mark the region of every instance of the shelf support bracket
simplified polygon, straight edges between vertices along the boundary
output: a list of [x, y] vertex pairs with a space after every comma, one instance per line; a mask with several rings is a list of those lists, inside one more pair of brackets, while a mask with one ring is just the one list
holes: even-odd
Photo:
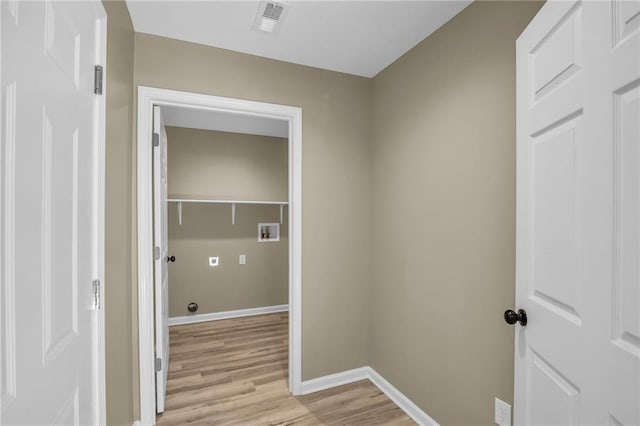
[[235, 225], [236, 206], [236, 203], [231, 203], [232, 221], [232, 225]]
[[283, 222], [283, 213], [284, 205], [282, 204], [280, 204], [280, 224], [284, 223]]
[[177, 204], [178, 220], [180, 226], [182, 226], [182, 210], [183, 204], [182, 202], [178, 202]]

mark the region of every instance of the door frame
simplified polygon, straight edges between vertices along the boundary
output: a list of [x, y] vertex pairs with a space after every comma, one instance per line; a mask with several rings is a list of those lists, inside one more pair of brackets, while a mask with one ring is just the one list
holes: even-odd
[[95, 219], [97, 246], [96, 277], [101, 284], [98, 288], [100, 304], [96, 312], [96, 318], [94, 336], [95, 340], [94, 347], [97, 352], [95, 356], [96, 367], [94, 371], [96, 387], [97, 409], [97, 417], [100, 424], [107, 424], [106, 343], [106, 316], [105, 312], [106, 258], [106, 210], [107, 206], [106, 197], [106, 145], [108, 78], [107, 55], [107, 39], [108, 15], [101, 1], [96, 0], [102, 12], [102, 18], [97, 31], [100, 36], [100, 41], [96, 47], [97, 51], [96, 63], [103, 66], [102, 87], [102, 95], [95, 95], [95, 101], [97, 105], [95, 113], [98, 143], [96, 158], [96, 175], [98, 191], [95, 195], [97, 217]]
[[137, 238], [138, 290], [140, 419], [142, 424], [155, 424], [156, 409], [155, 405], [154, 336], [153, 261], [152, 197], [153, 191], [152, 168], [152, 111], [154, 105], [218, 111], [248, 116], [277, 119], [287, 121], [289, 125], [288, 152], [289, 266], [289, 391], [296, 396], [301, 393], [302, 287], [302, 108], [296, 107], [143, 86], [138, 86], [137, 125]]

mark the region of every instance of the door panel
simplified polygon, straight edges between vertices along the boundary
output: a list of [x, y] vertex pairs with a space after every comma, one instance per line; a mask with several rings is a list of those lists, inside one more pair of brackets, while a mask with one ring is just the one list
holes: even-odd
[[154, 243], [160, 256], [155, 261], [154, 276], [155, 284], [155, 347], [156, 355], [162, 368], [156, 373], [156, 411], [161, 414], [164, 410], [164, 402], [166, 391], [166, 384], [168, 376], [169, 350], [168, 315], [168, 209], [167, 154], [167, 137], [161, 111], [159, 106], [154, 106], [154, 137], [158, 142], [153, 151], [154, 201]]
[[606, 78], [601, 98], [609, 102], [610, 109], [605, 112], [611, 117], [610, 125], [603, 129], [603, 136], [613, 145], [613, 188], [612, 285], [607, 289], [611, 306], [607, 313], [608, 327], [602, 349], [603, 359], [609, 369], [603, 379], [608, 391], [605, 397], [607, 414], [612, 424], [640, 424], [640, 331], [640, 1], [614, 1], [597, 11], [613, 24], [612, 35], [603, 46], [603, 63], [612, 64], [601, 72]]
[[581, 150], [582, 136], [581, 115], [578, 114], [553, 126], [531, 139], [532, 172], [530, 186], [532, 195], [531, 238], [531, 260], [532, 270], [529, 280], [531, 287], [531, 298], [559, 316], [579, 326], [581, 322], [580, 314], [581, 282], [579, 271], [580, 255], [580, 194]]
[[559, 424], [564, 425], [577, 425], [579, 418], [579, 404], [580, 390], [561, 373], [533, 351], [530, 359], [532, 363], [528, 368], [531, 374], [530, 381], [531, 404], [529, 417], [532, 424], [541, 425]]
[[622, 41], [640, 30], [640, 2], [634, 1], [628, 1], [614, 0], [612, 3], [614, 27], [614, 43], [616, 45]]
[[575, 76], [582, 66], [582, 47], [580, 30], [582, 22], [580, 5], [576, 3], [548, 32], [543, 33], [538, 44], [531, 50], [530, 65], [530, 71], [532, 76], [533, 100], [538, 101], [544, 96], [552, 92], [563, 83]]
[[517, 329], [516, 376], [514, 419], [516, 424], [578, 424], [582, 394], [580, 372], [572, 352], [565, 350], [579, 344], [583, 331], [581, 253], [582, 225], [582, 188], [584, 130], [583, 121], [582, 24], [582, 4], [578, 2], [551, 2], [546, 4], [518, 41], [518, 112], [517, 307], [525, 308], [530, 320], [526, 327]]
[[640, 272], [637, 261], [640, 257], [640, 230], [637, 218], [640, 217], [640, 174], [637, 165], [640, 160], [640, 130], [638, 123], [640, 116], [640, 87], [637, 83], [628, 89], [615, 94], [614, 122], [617, 138], [615, 165], [616, 173], [616, 223], [615, 236], [616, 248], [614, 262], [614, 279], [613, 340], [615, 344], [637, 356], [640, 354], [640, 292], [637, 284], [640, 280]]
[[78, 336], [78, 314], [77, 309], [78, 280], [78, 184], [77, 180], [78, 140], [79, 128], [66, 128], [59, 117], [53, 117], [45, 106], [43, 117], [43, 159], [42, 163], [43, 205], [42, 221], [43, 225], [42, 246], [43, 271], [42, 275], [43, 287], [43, 301], [42, 306], [44, 330], [44, 362], [48, 363], [54, 356], [72, 342]]
[[548, 1], [521, 36], [517, 44], [517, 115], [518, 119], [517, 190], [517, 265], [516, 304], [528, 312], [529, 324], [516, 330], [514, 420], [516, 424], [625, 424], [640, 424], [640, 208], [640, 2], [636, 1]]
[[104, 47], [104, 10], [100, 2], [69, 3], [48, 1], [44, 2], [1, 2], [2, 80], [2, 120], [1, 179], [2, 203], [0, 273], [2, 279], [0, 313], [2, 344], [0, 355], [2, 390], [0, 424], [97, 424], [102, 422], [100, 409], [98, 324], [99, 314], [94, 305], [93, 281], [100, 277], [101, 233], [98, 228], [100, 187], [99, 164], [102, 131], [101, 102], [93, 92], [95, 66], [101, 58]]

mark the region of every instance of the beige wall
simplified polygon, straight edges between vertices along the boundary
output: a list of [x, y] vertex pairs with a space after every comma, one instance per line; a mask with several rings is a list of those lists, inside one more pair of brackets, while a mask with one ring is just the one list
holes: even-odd
[[137, 368], [133, 360], [133, 340], [138, 336], [133, 331], [133, 309], [132, 294], [133, 290], [132, 279], [132, 168], [133, 70], [134, 32], [127, 8], [123, 1], [102, 1], [108, 16], [107, 35], [107, 51], [106, 88], [107, 92], [106, 143], [106, 262], [105, 280], [106, 352], [107, 418], [108, 425], [131, 425], [134, 419], [134, 390], [132, 379]]
[[[249, 205], [237, 205], [235, 226], [231, 224], [231, 206], [226, 204], [183, 204], [183, 225], [179, 227], [176, 207], [172, 203], [169, 210], [169, 255], [176, 255], [176, 261], [169, 266], [169, 317], [189, 315], [187, 304], [195, 301], [199, 306], [198, 314], [288, 304], [288, 254], [287, 221], [283, 221], [280, 241], [268, 242], [257, 242], [258, 222], [279, 223], [279, 206]], [[208, 256], [219, 256], [219, 267], [208, 266]], [[246, 254], [246, 265], [239, 265], [239, 254]]]
[[[189, 315], [187, 304], [195, 301], [199, 306], [198, 314], [277, 305], [288, 304], [288, 246], [286, 214], [281, 229], [280, 242], [257, 242], [258, 223], [280, 221], [280, 209], [278, 205], [237, 205], [235, 226], [231, 221], [231, 205], [183, 203], [183, 223], [179, 226], [176, 203], [169, 204], [169, 252], [178, 259], [169, 266], [169, 317]], [[170, 197], [183, 198], [241, 200], [263, 200], [287, 201], [288, 139], [173, 127], [167, 127], [168, 145], [168, 180]], [[218, 267], [208, 266], [209, 256], [219, 256], [220, 262]], [[239, 254], [246, 255], [246, 265], [239, 265]]]
[[367, 364], [368, 295], [370, 276], [370, 133], [371, 80], [363, 78], [286, 63], [210, 47], [143, 34], [136, 34], [134, 84], [297, 106], [303, 108], [303, 236], [303, 352], [302, 357], [303, 379], [308, 379], [361, 366]]
[[168, 140], [168, 176], [169, 196], [177, 198], [207, 198], [233, 200], [257, 200], [288, 201], [288, 139], [263, 136], [172, 127], [166, 127]]
[[[371, 80], [143, 34], [135, 34], [134, 85], [145, 85], [303, 107], [303, 379], [307, 379], [370, 364], [442, 424], [491, 423], [494, 395], [511, 402], [513, 376], [513, 330], [502, 323], [501, 312], [514, 303], [515, 146], [514, 41], [540, 5], [523, 2], [476, 2], [436, 33]], [[135, 254], [130, 235], [136, 232], [131, 215], [136, 202], [132, 189], [135, 174], [131, 122], [131, 23], [121, 3], [106, 5], [109, 15], [109, 43], [107, 143], [107, 382], [109, 424], [129, 424], [138, 417], [136, 321]]]
[[493, 396], [512, 402], [513, 389], [513, 328], [503, 324], [502, 311], [514, 304], [515, 223], [515, 40], [542, 4], [525, 2], [476, 2], [374, 79], [372, 168], [373, 172], [372, 233], [372, 272], [369, 351], [370, 363], [374, 368], [441, 424], [493, 424]]

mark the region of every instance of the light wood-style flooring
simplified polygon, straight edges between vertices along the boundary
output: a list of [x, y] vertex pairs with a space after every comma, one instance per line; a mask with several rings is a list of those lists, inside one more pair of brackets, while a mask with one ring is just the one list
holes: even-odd
[[288, 313], [279, 313], [170, 327], [170, 359], [165, 412], [157, 417], [157, 425], [162, 426], [191, 424], [200, 425], [416, 425], [413, 421], [377, 388], [367, 380], [299, 397], [292, 396], [287, 389], [288, 371]]

